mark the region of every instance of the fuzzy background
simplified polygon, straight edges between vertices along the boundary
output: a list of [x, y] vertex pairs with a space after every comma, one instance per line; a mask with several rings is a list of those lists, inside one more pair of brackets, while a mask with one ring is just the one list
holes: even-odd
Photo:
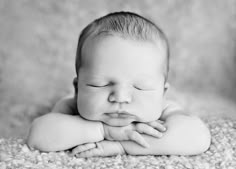
[[79, 33], [85, 26], [96, 18], [113, 11], [127, 10], [139, 13], [152, 20], [162, 28], [169, 38], [171, 53], [171, 70], [169, 78], [172, 87], [168, 96], [175, 99], [186, 108], [189, 113], [205, 116], [228, 116], [236, 119], [236, 7], [236, 0], [165, 0], [128, 0], [98, 0], [100, 1], [86, 0], [49, 0], [45, 1], [27, 0], [0, 0], [0, 137], [19, 137], [24, 138], [30, 123], [35, 117], [47, 113], [59, 98], [72, 91], [72, 80], [75, 75], [74, 62], [77, 43]]

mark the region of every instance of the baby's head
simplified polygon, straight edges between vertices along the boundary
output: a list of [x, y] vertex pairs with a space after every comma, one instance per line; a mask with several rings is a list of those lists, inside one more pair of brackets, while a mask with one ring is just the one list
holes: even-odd
[[109, 14], [94, 21], [83, 30], [80, 36], [77, 50], [76, 61], [76, 70], [77, 76], [74, 80], [74, 84], [77, 101], [77, 105], [80, 115], [86, 119], [96, 121], [101, 121], [109, 125], [116, 126], [122, 126], [127, 125], [134, 121], [143, 122], [147, 122], [157, 120], [161, 115], [163, 107], [164, 95], [167, 88], [167, 78], [169, 66], [169, 56], [167, 39], [162, 31], [152, 22], [136, 14], [128, 12], [119, 12]]

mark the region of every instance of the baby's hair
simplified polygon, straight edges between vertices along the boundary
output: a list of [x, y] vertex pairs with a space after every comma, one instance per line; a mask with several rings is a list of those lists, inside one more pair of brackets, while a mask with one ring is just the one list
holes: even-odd
[[79, 73], [79, 68], [81, 67], [82, 49], [85, 42], [88, 38], [94, 38], [101, 35], [117, 35], [121, 37], [126, 39], [126, 38], [143, 41], [149, 41], [159, 43], [165, 48], [166, 54], [164, 68], [163, 67], [164, 72], [165, 82], [166, 82], [168, 76], [169, 66], [169, 48], [168, 41], [165, 35], [161, 29], [151, 21], [137, 14], [130, 12], [125, 12], [117, 12], [111, 13], [95, 20], [84, 28], [81, 33], [79, 38], [76, 55], [76, 60], [75, 65], [77, 77]]

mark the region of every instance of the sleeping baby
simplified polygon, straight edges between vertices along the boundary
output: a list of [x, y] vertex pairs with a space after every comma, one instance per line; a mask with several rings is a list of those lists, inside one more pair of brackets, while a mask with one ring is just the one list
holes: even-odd
[[46, 152], [52, 151], [71, 150], [72, 155], [80, 157], [107, 156], [127, 154], [132, 155], [193, 155], [201, 153], [207, 150], [210, 146], [211, 138], [209, 130], [200, 118], [188, 115], [180, 106], [166, 99], [166, 92], [169, 86], [167, 79], [169, 68], [169, 49], [167, 39], [162, 30], [149, 20], [137, 14], [129, 12], [115, 12], [97, 19], [84, 28], [80, 35], [77, 49], [75, 66], [77, 75], [73, 81], [75, 92], [73, 96], [66, 97], [62, 99], [57, 103], [51, 112], [34, 120], [31, 126], [26, 143], [31, 147]]

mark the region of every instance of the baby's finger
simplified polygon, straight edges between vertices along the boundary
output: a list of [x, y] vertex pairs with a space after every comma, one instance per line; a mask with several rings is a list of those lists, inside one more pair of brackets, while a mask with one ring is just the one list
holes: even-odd
[[83, 157], [81, 158], [89, 157], [102, 156], [102, 153], [100, 149], [94, 148], [95, 149], [91, 149], [77, 154], [76, 153], [76, 157]]
[[154, 122], [158, 122], [162, 124], [166, 123], [162, 120], [157, 120]]
[[130, 131], [129, 130], [128, 135], [129, 140], [131, 140], [137, 143], [146, 148], [150, 147], [149, 146], [149, 145], [145, 140], [143, 137], [144, 136], [141, 136], [138, 132], [134, 131]]
[[94, 143], [88, 143], [86, 144], [77, 146], [77, 147], [72, 150], [72, 155], [76, 155], [75, 154], [83, 152], [96, 147], [96, 144]]
[[95, 144], [96, 147], [80, 153], [75, 156], [79, 157], [93, 157], [100, 156], [104, 156], [104, 150], [100, 143], [92, 143]]
[[154, 127], [148, 125], [144, 123], [137, 123], [136, 125], [136, 129], [139, 133], [148, 134], [146, 135], [151, 135], [151, 136], [159, 138], [162, 137], [162, 133], [161, 133], [157, 130], [153, 128]]
[[159, 121], [154, 121], [147, 123], [149, 125], [159, 131], [164, 132], [166, 131], [166, 129], [165, 125], [158, 120]]

